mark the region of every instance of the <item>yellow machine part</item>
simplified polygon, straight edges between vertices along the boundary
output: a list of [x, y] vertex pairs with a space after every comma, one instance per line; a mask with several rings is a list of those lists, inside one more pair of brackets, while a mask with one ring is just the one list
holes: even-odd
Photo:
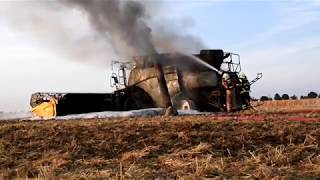
[[57, 114], [56, 109], [56, 104], [57, 104], [55, 99], [53, 98], [48, 102], [44, 102], [39, 105], [35, 107], [31, 110], [34, 116], [41, 117], [47, 119], [51, 118], [56, 117]]

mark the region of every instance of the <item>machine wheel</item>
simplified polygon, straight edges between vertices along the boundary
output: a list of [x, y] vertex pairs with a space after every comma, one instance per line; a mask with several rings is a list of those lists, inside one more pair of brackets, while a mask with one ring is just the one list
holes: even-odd
[[128, 111], [129, 110], [133, 110], [142, 109], [141, 105], [140, 104], [140, 103], [135, 100], [131, 98], [127, 98], [124, 104], [124, 110]]
[[184, 96], [180, 94], [181, 95], [179, 95], [174, 98], [173, 99], [173, 105], [176, 109], [181, 110], [188, 110], [195, 109], [195, 105], [193, 101]]
[[137, 88], [133, 90], [132, 89], [129, 93], [128, 91], [128, 95], [124, 102], [124, 110], [126, 111], [130, 110], [134, 110], [150, 108], [154, 107], [153, 101], [151, 97], [145, 92], [142, 90], [138, 88]]
[[177, 108], [183, 110], [188, 110], [195, 109], [195, 106], [192, 100], [181, 100], [180, 103], [180, 107]]

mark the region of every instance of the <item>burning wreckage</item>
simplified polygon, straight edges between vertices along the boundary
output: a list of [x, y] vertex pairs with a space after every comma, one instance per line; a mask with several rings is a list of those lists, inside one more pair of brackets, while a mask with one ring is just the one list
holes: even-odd
[[30, 104], [34, 115], [41, 117], [51, 117], [63, 115], [107, 111], [124, 111], [158, 107], [170, 109], [174, 115], [176, 109], [195, 109], [201, 111], [209, 111], [211, 112], [224, 111], [230, 112], [244, 109], [250, 107], [250, 86], [263, 76], [260, 72], [255, 79], [249, 82], [243, 72], [241, 72], [240, 59], [239, 54], [227, 53], [222, 50], [201, 50], [200, 54], [192, 55], [185, 55], [176, 53], [170, 54], [157, 54], [149, 56], [132, 57], [133, 61], [125, 62], [113, 61], [112, 66], [113, 72], [110, 78], [110, 85], [116, 90], [112, 93], [105, 93], [101, 94], [91, 93], [34, 93], [31, 98]]

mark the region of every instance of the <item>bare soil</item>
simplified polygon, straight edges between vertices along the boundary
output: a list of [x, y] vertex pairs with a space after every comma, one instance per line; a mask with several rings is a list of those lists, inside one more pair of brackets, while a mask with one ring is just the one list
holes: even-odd
[[120, 118], [58, 121], [60, 120], [42, 121], [6, 121], [0, 122], [0, 179], [27, 178], [54, 179], [181, 179], [201, 179], [205, 178], [216, 179], [315, 179], [320, 176], [320, 113], [302, 113], [296, 114], [274, 113], [265, 113], [255, 114], [247, 112], [239, 114], [224, 114], [193, 116], [159, 117], [141, 118]]

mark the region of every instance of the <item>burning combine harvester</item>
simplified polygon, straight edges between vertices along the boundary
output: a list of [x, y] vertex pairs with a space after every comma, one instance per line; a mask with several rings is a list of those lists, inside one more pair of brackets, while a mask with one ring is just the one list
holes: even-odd
[[240, 60], [240, 56], [232, 53], [226, 53], [221, 50], [201, 50], [200, 54], [192, 55], [185, 55], [176, 53], [170, 54], [157, 54], [149, 56], [145, 56], [133, 57], [133, 61], [125, 62], [113, 61], [112, 68], [115, 72], [111, 74], [110, 85], [116, 89], [113, 93], [98, 94], [88, 93], [34, 93], [31, 98], [31, 105], [34, 115], [42, 117], [51, 117], [63, 115], [107, 111], [124, 111], [151, 108], [164, 108], [179, 109], [195, 109], [201, 111], [237, 111], [249, 107], [250, 103], [250, 85], [262, 77], [261, 73], [251, 82], [248, 81], [241, 71]]

